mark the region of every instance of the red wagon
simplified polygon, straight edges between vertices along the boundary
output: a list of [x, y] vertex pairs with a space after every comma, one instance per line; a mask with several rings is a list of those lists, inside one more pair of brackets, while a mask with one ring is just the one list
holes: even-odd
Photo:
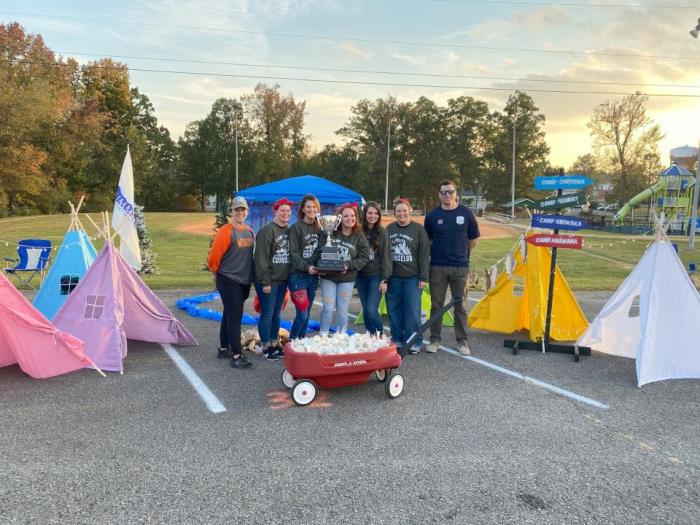
[[404, 377], [393, 370], [400, 366], [402, 360], [397, 352], [396, 345], [392, 343], [388, 346], [371, 352], [340, 354], [321, 354], [313, 352], [295, 352], [288, 342], [284, 350], [285, 369], [282, 374], [282, 380], [285, 386], [291, 389], [291, 397], [297, 405], [305, 406], [312, 402], [316, 395], [318, 387], [331, 388], [363, 384], [368, 382], [373, 372], [379, 381], [385, 382], [385, 392], [391, 398], [397, 398], [404, 388]]

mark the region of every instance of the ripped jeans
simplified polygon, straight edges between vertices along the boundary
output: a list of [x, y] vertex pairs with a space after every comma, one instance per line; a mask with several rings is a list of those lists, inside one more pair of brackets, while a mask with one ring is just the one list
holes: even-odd
[[320, 320], [320, 334], [325, 335], [328, 333], [335, 315], [337, 329], [338, 333], [343, 333], [347, 330], [348, 322], [348, 309], [355, 284], [354, 282], [343, 282], [337, 283], [333, 281], [321, 278], [320, 281], [320, 286], [323, 304]]

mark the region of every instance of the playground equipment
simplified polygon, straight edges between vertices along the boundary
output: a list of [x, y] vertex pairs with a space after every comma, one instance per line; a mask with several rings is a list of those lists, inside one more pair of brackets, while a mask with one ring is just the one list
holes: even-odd
[[653, 206], [658, 213], [663, 213], [670, 221], [670, 231], [686, 232], [686, 226], [691, 214], [692, 194], [695, 183], [695, 176], [680, 164], [673, 164], [659, 174], [659, 180], [653, 185], [629, 200], [614, 216], [614, 222], [621, 223], [627, 214], [636, 206], [653, 198]]

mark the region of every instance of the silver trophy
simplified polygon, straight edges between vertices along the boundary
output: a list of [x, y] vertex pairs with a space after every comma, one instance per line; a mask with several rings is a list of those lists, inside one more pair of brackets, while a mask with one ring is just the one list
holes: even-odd
[[342, 220], [339, 215], [317, 215], [317, 219], [321, 228], [326, 235], [326, 242], [321, 251], [320, 257], [315, 267], [321, 272], [343, 272], [346, 268], [344, 262], [337, 247], [331, 245], [331, 236]]

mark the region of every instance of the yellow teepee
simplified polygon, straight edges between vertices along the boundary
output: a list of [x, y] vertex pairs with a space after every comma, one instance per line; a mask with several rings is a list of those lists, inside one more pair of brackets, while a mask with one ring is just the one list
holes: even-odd
[[[508, 334], [522, 330], [527, 330], [531, 341], [539, 341], [544, 337], [551, 256], [549, 248], [526, 244], [523, 238], [512, 251], [514, 266], [511, 276], [505, 271], [498, 276], [495, 284], [470, 312], [468, 318], [468, 323], [471, 328]], [[555, 271], [555, 279], [551, 321], [550, 338], [559, 341], [574, 341], [588, 328], [588, 323], [558, 265]]]

